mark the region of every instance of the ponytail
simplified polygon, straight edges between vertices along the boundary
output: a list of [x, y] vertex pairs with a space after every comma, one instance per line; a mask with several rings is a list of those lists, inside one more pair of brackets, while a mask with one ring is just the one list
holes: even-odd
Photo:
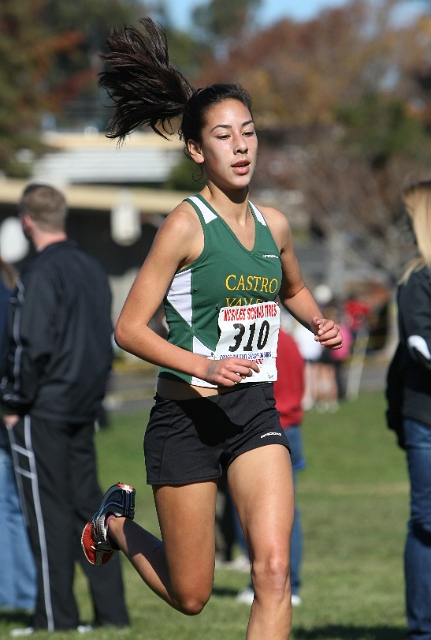
[[183, 115], [186, 106], [194, 90], [181, 72], [170, 64], [165, 32], [162, 28], [158, 29], [150, 18], [143, 18], [138, 21], [145, 28], [145, 33], [132, 26], [126, 26], [122, 36], [115, 27], [106, 41], [111, 52], [101, 56], [107, 63], [107, 68], [99, 75], [99, 84], [106, 89], [113, 102], [114, 113], [109, 123], [107, 137], [123, 141], [128, 134], [139, 127], [149, 125], [154, 132], [165, 138], [167, 138], [157, 125], [168, 133], [167, 127], [173, 119]]
[[107, 63], [107, 68], [99, 75], [99, 84], [106, 89], [113, 102], [114, 113], [108, 125], [109, 132], [106, 136], [123, 141], [128, 134], [139, 127], [149, 125], [155, 133], [166, 138], [163, 132], [172, 133], [166, 127], [175, 119], [180, 117], [181, 122], [179, 134], [186, 144], [190, 139], [201, 143], [201, 134], [205, 121], [205, 114], [212, 106], [225, 100], [231, 99], [241, 101], [251, 111], [251, 97], [241, 86], [232, 84], [214, 84], [195, 91], [179, 70], [170, 65], [165, 31], [161, 28], [159, 30], [149, 17], [138, 20], [146, 32], [142, 32], [133, 26], [126, 26], [122, 36], [114, 27], [107, 41], [110, 52], [101, 56]]

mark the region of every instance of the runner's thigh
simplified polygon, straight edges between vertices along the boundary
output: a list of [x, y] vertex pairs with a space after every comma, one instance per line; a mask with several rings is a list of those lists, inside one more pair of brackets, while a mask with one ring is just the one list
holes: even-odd
[[215, 480], [186, 485], [176, 486], [168, 485], [153, 487], [156, 505], [170, 577], [171, 586], [174, 593], [186, 593], [200, 590], [209, 596], [212, 588], [214, 573], [215, 541], [215, 511], [217, 484]]
[[293, 524], [294, 494], [290, 455], [286, 447], [274, 443], [244, 453], [233, 461], [228, 470], [228, 479], [230, 490], [240, 518], [248, 546], [251, 561], [265, 557], [275, 549], [284, 554], [289, 553], [291, 529]]

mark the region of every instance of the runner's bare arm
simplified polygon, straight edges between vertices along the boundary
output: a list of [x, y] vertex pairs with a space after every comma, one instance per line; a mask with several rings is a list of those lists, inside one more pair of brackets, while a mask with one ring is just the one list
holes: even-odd
[[203, 232], [199, 221], [191, 206], [182, 202], [167, 218], [157, 233], [150, 252], [137, 277], [126, 300], [116, 326], [115, 339], [120, 347], [141, 358], [159, 366], [165, 366], [204, 379], [213, 384], [232, 386], [242, 377], [251, 375], [250, 369], [258, 370], [257, 366], [250, 362], [245, 365], [243, 359], [231, 358], [221, 361], [213, 361], [175, 346], [159, 336], [148, 327], [149, 322], [159, 307], [174, 275], [178, 269], [186, 266], [199, 256], [203, 248]]
[[278, 210], [268, 207], [262, 207], [261, 209], [280, 252], [282, 264], [282, 280], [279, 295], [281, 303], [292, 315], [315, 335], [315, 339], [324, 346], [334, 349], [340, 348], [342, 344], [342, 338], [338, 328], [333, 321], [323, 318], [320, 310], [309, 289], [305, 286], [294, 250], [292, 236], [289, 224], [285, 216]]

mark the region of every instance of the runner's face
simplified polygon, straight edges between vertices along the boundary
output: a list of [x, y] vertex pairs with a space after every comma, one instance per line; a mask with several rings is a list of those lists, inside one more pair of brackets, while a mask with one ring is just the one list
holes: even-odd
[[244, 188], [249, 184], [255, 168], [258, 144], [254, 124], [249, 109], [239, 100], [228, 99], [211, 107], [206, 113], [205, 122], [202, 132], [202, 144], [193, 143], [189, 147], [192, 157], [198, 164], [203, 164], [207, 179], [221, 188], [234, 189]]

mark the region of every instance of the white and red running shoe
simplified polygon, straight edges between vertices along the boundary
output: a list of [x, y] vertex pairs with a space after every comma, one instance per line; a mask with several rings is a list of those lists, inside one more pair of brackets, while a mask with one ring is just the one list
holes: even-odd
[[117, 483], [109, 488], [104, 496], [99, 509], [94, 515], [84, 528], [81, 537], [81, 546], [88, 561], [95, 566], [101, 566], [107, 563], [112, 556], [115, 549], [118, 549], [115, 544], [111, 543], [107, 534], [106, 519], [111, 514], [117, 517], [128, 517], [133, 521], [134, 517], [135, 495], [136, 491], [132, 486], [121, 483]]

